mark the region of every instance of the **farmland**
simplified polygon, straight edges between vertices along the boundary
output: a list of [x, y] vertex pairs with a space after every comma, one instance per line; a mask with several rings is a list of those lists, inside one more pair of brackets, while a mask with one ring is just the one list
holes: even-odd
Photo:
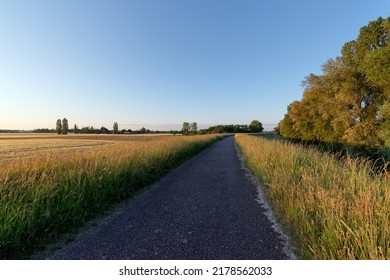
[[68, 154], [75, 152], [79, 153], [84, 152], [89, 148], [95, 149], [107, 145], [113, 145], [112, 141], [97, 140], [88, 140], [76, 139], [70, 142], [69, 139], [51, 138], [35, 137], [37, 138], [29, 138], [21, 139], [17, 138], [8, 140], [0, 138], [0, 153], [2, 162], [6, 162], [12, 160], [31, 158], [45, 154], [55, 155], [59, 156], [65, 152]]
[[114, 204], [128, 197], [141, 188], [154, 181], [167, 172], [203, 149], [221, 138], [213, 135], [201, 136], [121, 136], [107, 135], [103, 136], [77, 135], [58, 136], [54, 135], [2, 135], [0, 139], [0, 258], [26, 258], [35, 246], [55, 237], [59, 233], [78, 226]]

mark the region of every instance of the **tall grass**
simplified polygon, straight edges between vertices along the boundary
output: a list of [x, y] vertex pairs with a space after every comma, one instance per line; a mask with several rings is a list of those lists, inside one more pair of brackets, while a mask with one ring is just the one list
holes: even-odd
[[236, 142], [243, 154], [246, 162], [258, 178], [263, 182], [270, 200], [278, 217], [291, 234], [296, 243], [297, 253], [302, 259], [390, 259], [390, 174], [385, 170], [379, 174], [372, 170], [372, 163], [365, 161], [346, 157], [340, 160], [331, 155], [285, 142], [274, 140], [268, 140], [246, 135], [236, 135]]
[[150, 137], [145, 141], [123, 141], [97, 148], [73, 150], [60, 154], [57, 149], [51, 153], [41, 153], [25, 158], [20, 157], [5, 161], [0, 163], [0, 258], [26, 258], [34, 246], [51, 238], [63, 231], [79, 225], [87, 219], [92, 217], [114, 203], [126, 198], [140, 188], [152, 182], [171, 169], [218, 140], [216, 136], [168, 137]]

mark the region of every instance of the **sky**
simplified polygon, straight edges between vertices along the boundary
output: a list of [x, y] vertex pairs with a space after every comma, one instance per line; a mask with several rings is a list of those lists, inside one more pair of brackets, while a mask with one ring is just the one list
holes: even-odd
[[155, 130], [181, 129], [182, 122], [197, 122], [200, 128], [221, 124], [248, 124], [255, 119], [261, 121], [266, 129], [271, 130], [284, 116], [290, 103], [301, 98], [303, 91], [301, 83], [310, 73], [321, 74], [321, 64], [339, 55], [343, 44], [356, 38], [361, 27], [378, 18], [390, 16], [390, 1], [386, 0], [294, 0], [125, 0], [89, 0], [49, 0], [0, 0], [0, 129], [54, 128], [57, 119], [68, 118], [70, 127], [76, 124], [80, 127], [87, 126], [112, 128], [114, 122], [118, 122], [120, 129], [139, 129], [143, 127]]

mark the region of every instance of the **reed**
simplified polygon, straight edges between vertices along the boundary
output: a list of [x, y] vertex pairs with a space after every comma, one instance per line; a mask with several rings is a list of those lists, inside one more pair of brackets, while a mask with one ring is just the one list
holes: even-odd
[[[139, 137], [108, 140], [102, 144], [101, 140], [95, 143], [78, 141], [78, 148], [71, 144], [76, 140], [68, 139], [63, 139], [67, 144], [62, 145], [57, 141], [53, 141], [53, 148], [49, 148], [51, 139], [38, 140], [34, 145], [32, 140], [26, 139], [28, 145], [16, 145], [12, 154], [9, 150], [4, 149], [0, 163], [0, 258], [5, 259], [27, 258], [34, 247], [54, 238], [57, 234], [78, 226], [115, 203], [131, 196], [134, 192], [156, 180], [162, 175], [207, 147], [222, 137], [215, 136], [166, 136], [162, 137]], [[10, 143], [7, 145], [2, 142], [3, 147], [9, 147]], [[123, 139], [134, 139], [128, 142]], [[46, 147], [40, 150], [36, 147]], [[15, 141], [11, 139], [2, 141]], [[24, 148], [23, 152], [19, 151]]]
[[263, 184], [276, 214], [288, 232], [292, 235], [298, 256], [305, 259], [390, 259], [390, 177], [386, 167], [379, 173], [372, 169], [372, 162], [360, 159], [346, 157], [339, 159], [326, 153], [322, 153], [313, 148], [307, 148], [281, 141], [264, 139], [247, 135], [236, 135], [236, 142], [244, 157], [246, 163]]

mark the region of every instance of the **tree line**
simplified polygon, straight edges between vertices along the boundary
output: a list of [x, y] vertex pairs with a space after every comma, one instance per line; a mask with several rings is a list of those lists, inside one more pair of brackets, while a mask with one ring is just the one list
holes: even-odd
[[249, 125], [242, 125], [238, 124], [234, 125], [233, 124], [229, 125], [220, 125], [212, 126], [206, 129], [202, 129], [198, 130], [196, 122], [192, 123], [184, 122], [183, 125], [181, 133], [184, 135], [195, 134], [200, 134], [223, 133], [257, 133], [262, 132], [264, 128], [263, 127], [261, 122], [257, 120], [253, 120]]
[[365, 145], [375, 147], [385, 146], [390, 148], [390, 17], [384, 19], [380, 17], [376, 20], [369, 22], [367, 26], [362, 27], [356, 40], [345, 43], [341, 52], [341, 56], [328, 60], [322, 67], [322, 75], [311, 74], [303, 80], [304, 92], [301, 100], [292, 102], [287, 109], [287, 113], [276, 128], [282, 136], [286, 138], [315, 141], [346, 143], [356, 145]]
[[92, 126], [86, 126], [79, 128], [76, 123], [71, 129], [69, 126], [68, 121], [65, 117], [64, 119], [58, 119], [56, 122], [56, 128], [52, 129], [46, 128], [41, 128], [32, 130], [33, 133], [54, 133], [61, 134], [65, 135], [69, 133], [80, 134], [147, 134], [170, 133], [168, 132], [151, 130], [143, 127], [138, 130], [125, 129], [119, 130], [119, 126], [117, 122], [114, 122], [112, 130], [109, 129], [103, 126], [99, 128], [96, 128]]
[[119, 127], [117, 122], [114, 122], [112, 131], [107, 128], [103, 126], [100, 128], [95, 128], [92, 126], [88, 126], [80, 128], [79, 128], [76, 123], [73, 128], [74, 129], [70, 129], [68, 120], [65, 118], [61, 119], [57, 119], [56, 124], [56, 128], [51, 130], [47, 128], [34, 129], [33, 132], [36, 133], [56, 133], [60, 135], [61, 134], [65, 135], [69, 133], [73, 133], [78, 134], [78, 133], [89, 134], [117, 134], [131, 132], [131, 130], [125, 130], [119, 131]]
[[113, 125], [113, 129], [111, 130], [103, 126], [100, 128], [95, 128], [92, 126], [88, 126], [80, 128], [75, 124], [73, 128], [69, 128], [69, 123], [68, 119], [65, 118], [61, 119], [57, 119], [55, 129], [42, 128], [33, 130], [32, 133], [54, 133], [61, 134], [65, 135], [69, 133], [80, 134], [78, 133], [85, 134], [152, 134], [164, 133], [177, 134], [190, 135], [201, 134], [224, 133], [258, 133], [263, 131], [263, 127], [261, 122], [257, 120], [253, 120], [249, 125], [241, 125], [237, 124], [212, 126], [206, 129], [198, 129], [197, 122], [183, 122], [182, 129], [180, 130], [160, 131], [156, 131], [148, 129], [144, 127], [138, 130], [125, 129], [119, 130], [119, 126], [116, 121]]

